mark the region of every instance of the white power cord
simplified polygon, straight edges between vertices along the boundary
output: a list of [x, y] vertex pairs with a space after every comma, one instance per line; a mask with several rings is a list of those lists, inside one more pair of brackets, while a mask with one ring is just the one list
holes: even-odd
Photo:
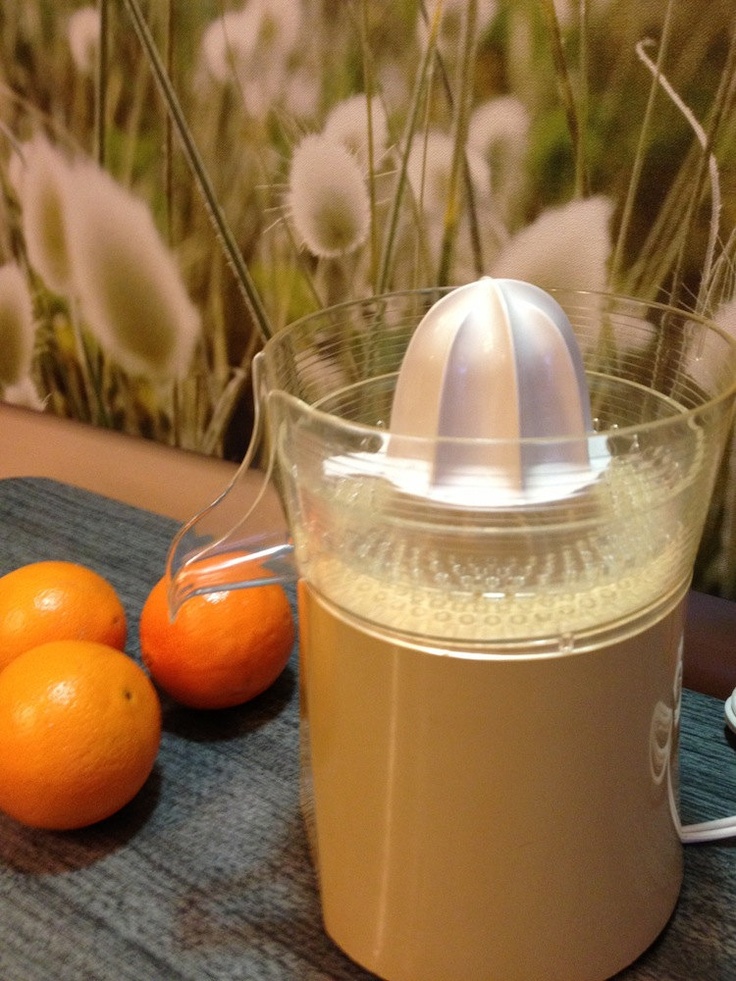
[[679, 827], [680, 838], [683, 844], [693, 844], [711, 842], [736, 837], [736, 815], [725, 818], [717, 819]]
[[726, 722], [730, 729], [736, 734], [736, 689], [725, 703], [724, 711]]
[[[681, 841], [685, 844], [704, 843], [736, 837], [736, 815], [732, 816], [683, 826], [677, 817], [677, 826]], [[726, 722], [730, 729], [736, 734], [736, 689], [725, 703], [724, 711]], [[673, 815], [678, 815], [670, 781], [669, 787], [670, 797], [670, 804]]]

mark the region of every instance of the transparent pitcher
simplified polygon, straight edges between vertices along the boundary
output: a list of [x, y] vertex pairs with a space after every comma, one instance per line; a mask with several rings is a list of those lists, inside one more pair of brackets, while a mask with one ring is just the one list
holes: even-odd
[[[659, 935], [677, 901], [683, 872], [676, 796], [684, 602], [717, 468], [732, 418], [736, 380], [736, 346], [717, 326], [675, 309], [611, 296], [550, 291], [570, 318], [582, 355], [591, 402], [591, 431], [574, 437], [487, 441], [409, 436], [394, 442], [388, 426], [399, 368], [416, 325], [442, 290], [401, 293], [344, 304], [298, 321], [268, 342], [255, 367], [274, 477], [288, 517], [288, 534], [261, 527], [258, 502], [244, 502], [238, 479], [220, 500], [186, 527], [171, 549], [173, 607], [194, 592], [298, 577], [304, 797], [326, 931], [355, 961], [389, 981], [547, 981], [595, 981], [609, 977], [633, 961]], [[463, 499], [418, 493], [403, 476], [429, 455], [451, 457]], [[475, 460], [507, 460], [510, 454], [524, 461], [523, 474], [544, 474], [541, 491], [524, 486], [512, 495]], [[582, 478], [569, 460], [590, 461]]]

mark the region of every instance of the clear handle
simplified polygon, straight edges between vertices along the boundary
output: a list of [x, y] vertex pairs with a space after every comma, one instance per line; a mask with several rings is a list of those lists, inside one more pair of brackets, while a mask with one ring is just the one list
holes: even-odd
[[250, 468], [263, 436], [265, 399], [263, 395], [261, 377], [261, 354], [253, 360], [254, 421], [251, 439], [243, 460], [230, 483], [218, 497], [183, 526], [172, 541], [167, 560], [169, 612], [173, 620], [180, 606], [193, 596], [222, 590], [296, 581], [297, 574], [293, 559], [293, 546], [286, 525], [273, 529], [273, 510], [267, 497], [274, 463], [273, 450], [269, 455], [268, 466], [254, 495], [253, 473]]

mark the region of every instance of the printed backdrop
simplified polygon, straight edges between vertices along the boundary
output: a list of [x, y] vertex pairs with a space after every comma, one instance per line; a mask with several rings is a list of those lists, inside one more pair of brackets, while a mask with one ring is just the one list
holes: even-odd
[[[394, 289], [467, 282], [482, 274], [513, 276], [547, 286], [613, 291], [685, 305], [736, 331], [734, 292], [736, 123], [733, 20], [730, 0], [715, 0], [702, 9], [694, 31], [689, 0], [183, 0], [26, 0], [0, 8], [0, 395], [8, 401], [234, 459], [242, 457], [252, 422], [250, 364], [263, 340], [299, 316], [337, 302]], [[718, 490], [701, 580], [715, 591], [732, 591], [730, 457]]]

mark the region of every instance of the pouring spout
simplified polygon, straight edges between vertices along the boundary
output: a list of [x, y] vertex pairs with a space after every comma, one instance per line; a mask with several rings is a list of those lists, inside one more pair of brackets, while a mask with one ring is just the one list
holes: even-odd
[[197, 595], [269, 584], [294, 582], [297, 577], [292, 544], [286, 520], [270, 481], [273, 464], [272, 453], [266, 472], [250, 470], [261, 440], [263, 389], [260, 372], [260, 354], [253, 361], [253, 383], [256, 394], [253, 433], [244, 458], [230, 483], [217, 498], [187, 522], [174, 537], [167, 558], [169, 617], [173, 620], [183, 603]]
[[285, 584], [296, 580], [297, 573], [293, 557], [293, 545], [290, 539], [277, 532], [259, 535], [246, 539], [220, 541], [191, 553], [177, 566], [175, 547], [170, 553], [168, 565], [168, 596], [169, 614], [172, 621], [185, 601], [197, 595], [264, 585]]

